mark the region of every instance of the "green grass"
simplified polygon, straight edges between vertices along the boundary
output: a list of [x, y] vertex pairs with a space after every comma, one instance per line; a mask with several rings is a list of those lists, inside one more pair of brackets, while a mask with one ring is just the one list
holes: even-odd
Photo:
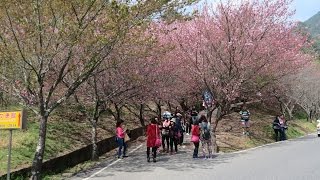
[[[287, 129], [286, 134], [287, 139], [292, 139], [300, 137], [316, 131], [316, 123], [311, 123], [306, 121], [306, 119], [295, 119], [297, 120], [289, 121], [288, 131]], [[269, 143], [274, 142], [275, 137], [274, 136], [274, 132], [271, 125], [266, 125], [261, 127], [261, 131], [263, 131], [264, 136], [249, 136], [245, 143], [246, 148], [249, 148], [258, 146]]]
[[303, 120], [307, 119], [307, 114], [303, 111], [298, 111], [294, 113], [294, 119], [298, 119]]
[[317, 131], [316, 130], [316, 124], [315, 122], [311, 123], [307, 121], [305, 120], [307, 119], [300, 119], [296, 120], [291, 122], [289, 122], [289, 126], [287, 132], [286, 131], [287, 137], [288, 139], [292, 139], [295, 138], [300, 137], [309, 133]]
[[[91, 143], [91, 126], [79, 113], [77, 107], [66, 106], [64, 107], [60, 106], [56, 111], [52, 113], [48, 120], [47, 129], [46, 143], [44, 157], [44, 161], [73, 151]], [[11, 167], [12, 171], [25, 167], [29, 167], [32, 163], [35, 152], [39, 134], [39, 119], [31, 112], [27, 112], [27, 130], [13, 130], [13, 137]], [[6, 174], [7, 166], [8, 142], [9, 134], [9, 130], [0, 130], [0, 175]], [[114, 132], [112, 130], [113, 126], [112, 119], [104, 114], [104, 118], [99, 120], [98, 139], [99, 140], [112, 136]], [[0, 111], [12, 111], [21, 110], [22, 108], [18, 106], [10, 106], [8, 107], [0, 107]]]
[[[60, 154], [69, 150], [73, 144], [77, 143], [80, 144], [77, 140], [72, 138], [72, 134], [75, 132], [81, 132], [81, 129], [88, 128], [85, 124], [79, 124], [75, 125], [68, 121], [59, 120], [51, 121], [49, 119], [48, 124], [46, 143], [44, 159], [45, 160], [56, 157]], [[18, 167], [31, 165], [32, 161], [35, 151], [38, 140], [39, 126], [35, 119], [30, 119], [27, 123], [27, 130], [13, 130], [13, 136], [12, 155], [11, 166], [13, 170]], [[8, 130], [0, 131], [1, 140], [0, 143], [0, 174], [6, 173], [7, 165], [8, 144], [9, 132]]]
[[[35, 150], [37, 139], [38, 129], [37, 124], [33, 121], [28, 120], [30, 121], [27, 124], [27, 130], [13, 130], [12, 146], [11, 161], [11, 165], [12, 169], [16, 168], [18, 166], [30, 164]], [[9, 142], [9, 131], [7, 130], [1, 130], [0, 133], [1, 138], [0, 143], [0, 174], [6, 173], [7, 163], [8, 146]], [[16, 109], [10, 109], [13, 110], [18, 110]], [[28, 119], [30, 118], [29, 116]]]

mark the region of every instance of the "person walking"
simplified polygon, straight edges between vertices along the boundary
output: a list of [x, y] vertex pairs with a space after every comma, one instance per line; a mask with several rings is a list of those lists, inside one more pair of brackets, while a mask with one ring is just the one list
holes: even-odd
[[[201, 125], [200, 126], [201, 130], [201, 134], [200, 138], [202, 146], [203, 157], [206, 158], [211, 158], [212, 156], [212, 147], [211, 139], [210, 124], [207, 119], [203, 114], [198, 121], [201, 121]], [[206, 152], [207, 150], [207, 154]]]
[[242, 109], [239, 114], [240, 114], [241, 118], [241, 120], [240, 120], [242, 125], [243, 131], [243, 135], [249, 135], [249, 120], [250, 114], [249, 109], [248, 111], [244, 105], [242, 108]]
[[160, 130], [157, 122], [155, 118], [152, 118], [150, 123], [147, 128], [147, 162], [150, 162], [150, 149], [152, 150], [152, 154], [153, 162], [156, 162], [157, 149], [159, 145], [158, 143], [157, 145], [157, 139], [161, 138], [160, 137]]
[[[117, 120], [116, 127], [116, 141], [118, 145], [118, 149], [117, 156], [118, 158], [122, 158], [129, 157], [126, 154], [127, 149], [127, 145], [125, 141], [126, 131], [124, 124], [123, 126], [124, 121], [123, 120], [119, 120], [118, 122]], [[122, 150], [123, 147], [123, 152]]]
[[186, 134], [187, 135], [189, 135], [191, 131], [191, 126], [192, 128], [191, 124], [192, 126], [192, 118], [190, 114], [188, 114], [185, 120]]
[[198, 158], [198, 153], [200, 141], [200, 131], [199, 122], [197, 121], [192, 125], [191, 136], [192, 134], [191, 139], [191, 143], [192, 141], [194, 145], [193, 158]]
[[165, 152], [169, 153], [169, 145], [170, 141], [169, 143], [170, 135], [169, 137], [170, 131], [170, 127], [169, 129], [170, 123], [171, 114], [170, 113], [166, 111], [163, 115], [163, 118], [164, 120], [160, 129], [161, 130], [162, 140], [162, 144], [163, 152]]
[[177, 113], [175, 118], [176, 120], [176, 124], [178, 128], [180, 136], [179, 140], [178, 138], [178, 144], [181, 146], [182, 145], [184, 136], [183, 137], [184, 130], [182, 120], [182, 115], [181, 113]]
[[276, 142], [280, 140], [280, 135], [279, 137], [280, 133], [280, 130], [281, 128], [279, 120], [279, 116], [277, 115], [274, 120], [273, 123], [272, 123], [275, 135], [275, 140]]
[[175, 153], [179, 152], [178, 151], [178, 141], [181, 136], [181, 135], [178, 128], [176, 124], [176, 119], [174, 118], [172, 118], [170, 122], [170, 127], [169, 125], [170, 133], [170, 153], [172, 156], [173, 152], [173, 145], [174, 147]]
[[190, 113], [192, 120], [192, 124], [196, 121], [198, 121], [198, 118], [197, 120], [198, 116], [198, 113], [195, 107], [196, 106], [193, 106]]

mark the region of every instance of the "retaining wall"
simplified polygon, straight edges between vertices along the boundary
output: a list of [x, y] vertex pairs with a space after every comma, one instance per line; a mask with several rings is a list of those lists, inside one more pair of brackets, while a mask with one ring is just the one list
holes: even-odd
[[[85, 161], [87, 161], [91, 159], [92, 150], [92, 146], [91, 144], [89, 145], [84, 147], [67, 154], [43, 162], [42, 169], [42, 173], [57, 173], [61, 172], [66, 169], [74, 166]], [[100, 141], [97, 144], [98, 155], [100, 156], [101, 155], [112, 150], [117, 147], [117, 145], [115, 141], [115, 137], [111, 137]], [[26, 177], [30, 177], [31, 173], [31, 167], [27, 167], [13, 172], [11, 172], [11, 179], [29, 179]], [[139, 137], [144, 135], [145, 131], [145, 127], [141, 127], [130, 131], [132, 132], [131, 133], [131, 139], [130, 141], [137, 139]], [[6, 180], [6, 174], [0, 177], [0, 180]]]

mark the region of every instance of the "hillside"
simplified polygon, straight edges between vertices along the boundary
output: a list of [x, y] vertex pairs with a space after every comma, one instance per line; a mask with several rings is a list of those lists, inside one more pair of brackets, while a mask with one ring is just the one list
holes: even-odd
[[[68, 106], [68, 108], [62, 106], [53, 113], [48, 122], [47, 137], [45, 151], [45, 160], [60, 156], [85, 146], [91, 143], [91, 127], [89, 122], [80, 115], [75, 107]], [[12, 171], [31, 165], [38, 139], [39, 127], [38, 120], [32, 112], [28, 112], [27, 125], [27, 130], [14, 130], [13, 133], [12, 154], [11, 165]], [[100, 140], [113, 136], [115, 123], [113, 117], [109, 114], [104, 114], [98, 123], [98, 140]], [[8, 145], [8, 130], [4, 130], [0, 132], [0, 176], [6, 173]], [[123, 114], [128, 129], [134, 129], [140, 126], [136, 119], [127, 117], [128, 114]], [[0, 111], [5, 111], [9, 109], [20, 110], [22, 107], [0, 107]]]
[[[241, 150], [258, 146], [270, 143], [275, 142], [274, 137], [274, 132], [271, 125], [275, 117], [275, 113], [261, 108], [255, 107], [250, 108], [251, 115], [250, 126], [250, 136], [246, 136], [242, 135], [242, 129], [239, 120], [239, 113], [233, 113], [225, 117], [220, 123], [218, 127], [217, 132], [218, 143], [221, 152], [231, 152]], [[296, 138], [307, 134], [311, 132], [315, 132], [316, 128], [316, 124], [314, 123], [307, 122], [304, 118], [296, 116], [295, 120], [288, 121], [288, 125], [289, 127], [286, 133], [288, 139]]]
[[304, 22], [302, 23], [306, 26], [312, 37], [318, 37], [320, 34], [320, 12], [319, 12]]
[[319, 12], [304, 22], [299, 23], [299, 28], [301, 28], [305, 30], [306, 32], [310, 33], [310, 38], [314, 41], [313, 46], [316, 52], [318, 52], [319, 55], [320, 53], [320, 18], [320, 12]]

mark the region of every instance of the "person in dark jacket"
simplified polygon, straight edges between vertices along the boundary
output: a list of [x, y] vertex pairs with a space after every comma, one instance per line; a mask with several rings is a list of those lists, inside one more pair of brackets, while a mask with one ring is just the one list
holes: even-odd
[[282, 114], [278, 116], [277, 116], [273, 122], [273, 128], [275, 133], [275, 137], [276, 141], [280, 140], [281, 141], [286, 140], [286, 136], [285, 132], [287, 128], [287, 125], [283, 114]]
[[178, 149], [177, 144], [178, 146], [178, 141], [181, 136], [182, 135], [178, 133], [180, 133], [177, 124], [176, 126], [176, 122], [175, 118], [172, 118], [170, 122], [171, 122], [169, 127], [170, 131], [170, 153], [172, 156], [173, 152], [173, 146], [174, 144], [175, 153], [177, 153]]
[[180, 135], [181, 135], [179, 139], [178, 140], [178, 144], [181, 145], [182, 145], [184, 136], [183, 135], [184, 131], [182, 121], [182, 115], [181, 113], [177, 113], [175, 118], [176, 122], [176, 127], [177, 125]]
[[279, 140], [280, 129], [281, 129], [278, 117], [280, 116], [276, 116], [274, 120], [272, 125], [274, 130], [275, 136], [275, 141], [279, 141], [280, 139]]
[[190, 114], [192, 119], [192, 124], [197, 121], [198, 121], [197, 116], [198, 118], [198, 113], [195, 107], [194, 106], [191, 110]]

